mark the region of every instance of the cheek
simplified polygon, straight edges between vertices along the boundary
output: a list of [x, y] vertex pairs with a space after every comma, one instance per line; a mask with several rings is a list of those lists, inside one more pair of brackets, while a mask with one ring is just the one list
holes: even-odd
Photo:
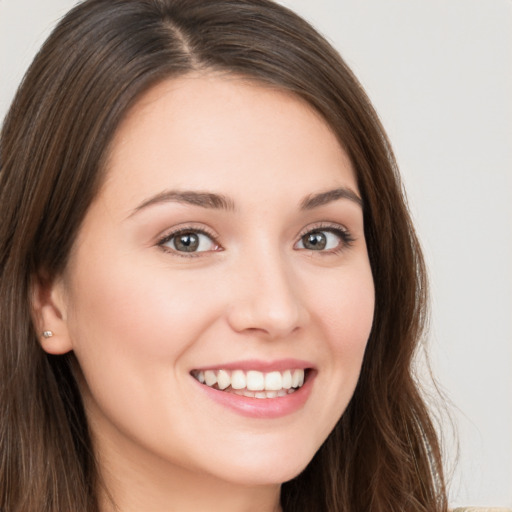
[[373, 279], [369, 265], [362, 265], [361, 268], [356, 268], [335, 279], [332, 279], [325, 283], [324, 292], [317, 292], [312, 298], [318, 320], [327, 332], [331, 350], [341, 357], [353, 353], [355, 357], [362, 357], [371, 329], [373, 321], [375, 298]]
[[[159, 438], [162, 445], [168, 446], [170, 442], [161, 431], [155, 431], [155, 425], [180, 425], [180, 417], [176, 411], [186, 410], [188, 372], [183, 371], [187, 361], [184, 355], [214, 320], [217, 307], [214, 296], [204, 285], [204, 280], [193, 278], [186, 273], [171, 272], [159, 264], [143, 264], [135, 259], [122, 264], [122, 258], [103, 259], [101, 266], [92, 258], [83, 261], [74, 277], [73, 288], [76, 292], [72, 298], [72, 314], [69, 321], [74, 349], [84, 377], [82, 390], [89, 418], [96, 431], [107, 432], [112, 424], [138, 441], [153, 439], [157, 451]], [[173, 444], [172, 452], [179, 451]]]
[[372, 274], [368, 264], [357, 267], [346, 273], [338, 279], [331, 281], [331, 286], [326, 288], [326, 292], [313, 297], [320, 324], [324, 330], [325, 338], [328, 348], [329, 359], [326, 363], [331, 384], [325, 387], [328, 391], [332, 405], [331, 417], [332, 425], [337, 421], [349, 403], [358, 381], [363, 359], [373, 322], [375, 298]]
[[100, 351], [102, 359], [110, 352], [115, 356], [136, 355], [142, 359], [166, 360], [168, 365], [199, 336], [204, 325], [215, 316], [215, 297], [205, 289], [204, 281], [185, 273], [173, 273], [163, 267], [128, 263], [94, 265], [92, 257], [87, 265], [83, 263], [72, 287], [78, 292], [72, 300], [73, 306], [71, 320], [73, 343], [78, 356]]
[[370, 267], [364, 263], [359, 266], [351, 266], [350, 270], [343, 269], [328, 278], [316, 280], [317, 285], [309, 296], [310, 311], [313, 315], [312, 322], [317, 328], [315, 346], [320, 361], [315, 392], [320, 394], [312, 415], [315, 419], [315, 432], [313, 448], [320, 446], [335, 426], [346, 409], [352, 397], [358, 381], [365, 351], [372, 326], [374, 311], [374, 287]]

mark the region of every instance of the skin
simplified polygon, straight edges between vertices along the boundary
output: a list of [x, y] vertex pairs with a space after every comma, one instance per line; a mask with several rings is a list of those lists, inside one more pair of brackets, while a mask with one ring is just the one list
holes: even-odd
[[[36, 291], [36, 317], [42, 330], [52, 329], [54, 337], [40, 340], [45, 351], [56, 354], [74, 350], [84, 376], [80, 383], [104, 482], [120, 511], [279, 511], [279, 485], [297, 475], [309, 462], [345, 410], [356, 386], [373, 317], [374, 289], [364, 236], [362, 208], [356, 201], [343, 197], [304, 211], [300, 206], [309, 196], [342, 187], [359, 195], [353, 166], [325, 121], [298, 97], [235, 77], [205, 73], [169, 80], [152, 88], [137, 102], [118, 129], [110, 150], [105, 183], [86, 214], [64, 275]], [[292, 357], [310, 362], [316, 373], [308, 400], [296, 411], [275, 419], [246, 417], [208, 398], [190, 374], [191, 370], [245, 360], [273, 361]], [[171, 190], [216, 193], [228, 198], [232, 209], [210, 208], [170, 200], [139, 207], [162, 192]], [[206, 230], [200, 253], [179, 253], [169, 240], [164, 248], [158, 241], [178, 227]], [[326, 250], [306, 249], [302, 236], [311, 231], [330, 237]], [[115, 510], [110, 500], [102, 494], [102, 511]], [[330, 228], [350, 232], [350, 244]]]

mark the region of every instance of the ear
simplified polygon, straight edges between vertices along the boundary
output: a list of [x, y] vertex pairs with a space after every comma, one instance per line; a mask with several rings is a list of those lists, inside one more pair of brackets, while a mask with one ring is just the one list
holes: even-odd
[[67, 321], [67, 313], [68, 305], [64, 285], [62, 278], [57, 278], [52, 280], [46, 279], [42, 274], [34, 277], [31, 287], [31, 307], [33, 320], [40, 343], [44, 351], [50, 354], [56, 355], [65, 354], [73, 349]]

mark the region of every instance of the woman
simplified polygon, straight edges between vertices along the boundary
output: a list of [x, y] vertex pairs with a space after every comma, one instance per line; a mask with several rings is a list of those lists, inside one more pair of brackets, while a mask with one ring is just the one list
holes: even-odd
[[73, 9], [61, 22], [34, 61], [14, 101], [2, 131], [0, 187], [1, 305], [1, 509], [12, 511], [215, 510], [353, 511], [372, 510], [445, 511], [446, 502], [440, 452], [434, 429], [412, 374], [411, 362], [421, 336], [425, 316], [426, 286], [423, 260], [403, 198], [391, 148], [367, 97], [341, 58], [308, 24], [286, 9], [269, 1], [88, 0]]

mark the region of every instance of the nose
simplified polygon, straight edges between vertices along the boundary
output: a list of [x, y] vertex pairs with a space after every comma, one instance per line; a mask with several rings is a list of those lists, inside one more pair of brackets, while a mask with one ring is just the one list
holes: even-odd
[[253, 332], [269, 339], [277, 339], [286, 337], [303, 327], [307, 323], [309, 316], [308, 310], [301, 298], [302, 290], [289, 265], [276, 255], [267, 253], [244, 263], [233, 270], [234, 274], [230, 278], [235, 291], [228, 308], [228, 321], [232, 329], [238, 332]]

